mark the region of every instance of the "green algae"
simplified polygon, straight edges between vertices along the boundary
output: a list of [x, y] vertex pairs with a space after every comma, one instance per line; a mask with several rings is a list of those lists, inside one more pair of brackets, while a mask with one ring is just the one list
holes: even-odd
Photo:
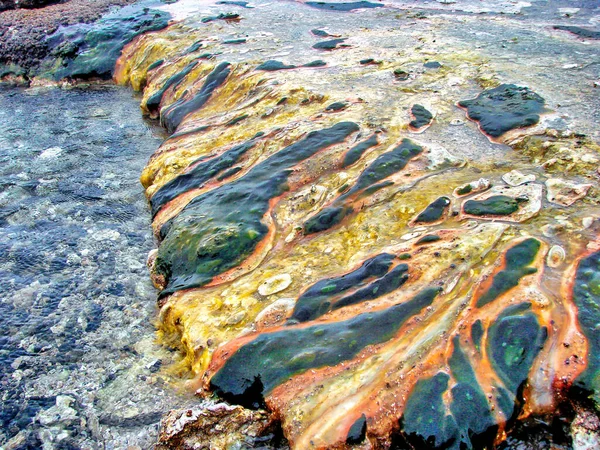
[[468, 117], [478, 122], [482, 130], [490, 136], [496, 138], [513, 129], [534, 125], [539, 122], [540, 114], [545, 111], [543, 98], [526, 87], [522, 87], [511, 84], [503, 84], [498, 87], [481, 92], [475, 99], [460, 101], [459, 106], [466, 108]]
[[239, 20], [240, 18], [239, 14], [235, 13], [221, 13], [216, 16], [210, 16], [202, 18], [201, 21], [203, 23], [207, 23], [219, 20], [227, 20], [225, 21]]
[[293, 376], [314, 368], [333, 366], [353, 358], [366, 347], [390, 340], [405, 322], [431, 304], [439, 292], [440, 288], [427, 288], [408, 301], [379, 311], [360, 314], [348, 320], [337, 322], [318, 324], [301, 328], [287, 327], [279, 331], [261, 334], [237, 350], [213, 376], [210, 381], [211, 389], [224, 399], [250, 408], [262, 404], [263, 396], [269, 394], [273, 389]]
[[283, 62], [275, 60], [269, 60], [265, 62], [256, 67], [256, 70], [270, 71], [274, 71], [292, 69], [296, 68], [296, 66], [295, 65], [291, 65], [285, 64]]
[[419, 239], [415, 244], [417, 246], [435, 242], [442, 240], [439, 236], [435, 235], [426, 235]]
[[269, 229], [262, 222], [262, 218], [269, 208], [269, 201], [287, 191], [287, 180], [291, 170], [297, 163], [332, 145], [341, 143], [360, 128], [353, 122], [341, 122], [329, 128], [311, 132], [301, 140], [288, 146], [254, 167], [245, 175], [229, 183], [220, 186], [193, 199], [176, 218], [163, 225], [160, 232], [164, 240], [160, 248], [156, 262], [156, 271], [167, 279], [167, 285], [160, 295], [168, 295], [178, 290], [201, 286], [208, 283], [213, 277], [241, 264], [256, 248]]
[[426, 224], [433, 223], [439, 221], [447, 210], [450, 204], [450, 199], [447, 197], [440, 197], [426, 207], [427, 208], [419, 214], [415, 220], [415, 224]]
[[302, 322], [314, 319], [326, 313], [339, 295], [344, 293], [352, 289], [363, 286], [368, 280], [384, 276], [389, 270], [395, 257], [394, 255], [384, 253], [368, 259], [357, 269], [342, 276], [325, 279], [319, 281], [305, 291], [297, 300], [291, 316], [292, 320]]
[[312, 46], [314, 49], [323, 50], [333, 50], [339, 48], [338, 46], [347, 40], [344, 38], [338, 38], [340, 39], [336, 39], [325, 41], [321, 41], [317, 43]]
[[506, 387], [515, 396], [519, 388], [527, 379], [534, 360], [542, 348], [547, 336], [547, 331], [545, 327], [540, 327], [537, 316], [531, 312], [529, 302], [519, 305], [507, 307], [492, 324], [488, 330], [487, 353], [493, 368], [500, 377]]
[[200, 90], [189, 99], [181, 98], [161, 111], [161, 121], [170, 133], [174, 132], [186, 115], [201, 108], [210, 98], [215, 89], [216, 89], [224, 83], [230, 73], [230, 63], [226, 62], [222, 62], [209, 74]]
[[359, 444], [365, 440], [367, 428], [366, 416], [363, 413], [353, 424], [350, 428], [347, 435], [346, 439], [346, 443], [350, 445], [354, 445]]
[[345, 153], [342, 162], [342, 168], [345, 168], [357, 162], [367, 150], [373, 147], [378, 145], [377, 134], [374, 134], [367, 139], [359, 143], [353, 147]]
[[529, 266], [533, 263], [539, 251], [541, 244], [537, 239], [529, 238], [512, 247], [506, 252], [505, 259], [505, 268], [494, 276], [492, 283], [488, 290], [480, 296], [477, 302], [477, 307], [481, 307], [491, 302], [511, 289], [517, 286], [521, 278], [537, 272], [537, 269]]
[[581, 325], [581, 328], [589, 343], [588, 360], [586, 370], [577, 378], [576, 383], [589, 391], [593, 392], [596, 403], [600, 404], [600, 326], [600, 252], [597, 251], [582, 259], [577, 266], [573, 288], [573, 300], [577, 308], [578, 321]]
[[560, 25], [552, 27], [557, 30], [567, 31], [576, 35], [583, 38], [596, 39], [600, 39], [600, 31], [594, 30], [589, 29], [576, 26], [569, 26]]
[[495, 195], [483, 200], [470, 200], [464, 203], [464, 213], [476, 216], [484, 216], [488, 215], [499, 216], [508, 216], [518, 211], [520, 203], [524, 200], [517, 199], [502, 195]]
[[414, 118], [409, 125], [415, 129], [419, 129], [428, 125], [433, 121], [433, 115], [426, 108], [418, 104], [414, 104], [411, 109], [411, 113]]
[[173, 86], [177, 85], [179, 83], [198, 65], [198, 61], [194, 60], [187, 65], [179, 72], [173, 75], [166, 80], [162, 85], [160, 89], [155, 92], [147, 99], [146, 104], [146, 108], [150, 111], [157, 111], [160, 105], [160, 103], [166, 91]]
[[56, 81], [66, 78], [87, 78], [98, 77], [107, 79], [112, 76], [116, 62], [119, 57], [124, 46], [137, 36], [147, 32], [159, 30], [166, 27], [170, 18], [169, 14], [165, 12], [148, 8], [138, 9], [134, 7], [127, 7], [104, 16], [93, 24], [80, 24], [60, 28], [45, 40], [52, 56], [45, 59], [41, 64], [39, 69], [35, 69], [33, 75], [49, 78]]

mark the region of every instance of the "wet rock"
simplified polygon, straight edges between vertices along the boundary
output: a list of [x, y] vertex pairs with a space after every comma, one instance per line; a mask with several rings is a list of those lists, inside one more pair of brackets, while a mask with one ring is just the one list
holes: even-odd
[[167, 26], [170, 15], [161, 11], [128, 7], [121, 10], [109, 13], [92, 25], [86, 24], [74, 25], [70, 27], [61, 28], [47, 38], [47, 45], [51, 52], [61, 47], [67, 42], [71, 49], [67, 54], [62, 53], [62, 57], [57, 62], [53, 57], [43, 61], [38, 72], [39, 75], [57, 80], [69, 77], [91, 78], [95, 77], [111, 78], [115, 64], [124, 46], [136, 36], [145, 32], [158, 30]]
[[502, 176], [502, 180], [506, 183], [511, 186], [518, 186], [527, 183], [535, 181], [536, 179], [535, 175], [531, 174], [524, 174], [516, 170], [507, 173]]
[[229, 448], [252, 445], [253, 441], [273, 431], [272, 420], [267, 412], [262, 410], [251, 410], [238, 406], [233, 406], [223, 403], [212, 404], [207, 402], [191, 409], [173, 410], [163, 419], [156, 448], [158, 450], [177, 449], [216, 448]]
[[466, 109], [468, 118], [478, 122], [482, 131], [493, 138], [498, 138], [508, 131], [518, 128], [530, 126], [538, 123], [540, 119], [540, 114], [545, 111], [544, 104], [544, 99], [526, 87], [522, 87], [511, 84], [504, 84], [495, 88], [484, 91], [472, 100], [466, 100], [458, 102], [459, 106]]
[[546, 181], [547, 193], [547, 197], [548, 201], [564, 206], [569, 206], [576, 202], [576, 201], [585, 197], [592, 186], [591, 184], [580, 184], [557, 178], [551, 178]]
[[259, 285], [258, 290], [259, 294], [265, 296], [271, 295], [282, 291], [288, 288], [292, 282], [292, 277], [288, 274], [279, 274], [268, 278], [262, 283]]

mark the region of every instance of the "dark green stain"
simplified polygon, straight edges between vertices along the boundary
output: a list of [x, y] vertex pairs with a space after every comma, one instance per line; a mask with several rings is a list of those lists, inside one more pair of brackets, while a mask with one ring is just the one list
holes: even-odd
[[480, 216], [488, 215], [503, 216], [508, 216], [518, 211], [520, 205], [524, 200], [514, 198], [503, 195], [495, 195], [483, 200], [468, 200], [464, 205], [464, 212], [471, 215]]
[[[365, 197], [372, 194], [378, 190], [393, 184], [390, 180], [381, 184], [379, 182], [403, 169], [411, 159], [421, 153], [423, 149], [408, 139], [404, 139], [400, 144], [392, 150], [379, 156], [363, 171], [351, 189], [346, 192], [336, 199], [331, 205], [327, 206], [305, 222], [304, 233], [309, 234], [326, 230], [340, 223], [343, 219], [354, 211], [350, 205], [351, 197]], [[348, 152], [352, 152], [353, 158], [371, 146], [377, 144], [376, 137], [372, 137]]]
[[593, 30], [579, 27], [575, 26], [555, 26], [552, 28], [559, 30], [567, 31], [577, 35], [584, 38], [595, 39], [600, 39], [600, 31]]
[[164, 59], [160, 59], [156, 61], [149, 65], [147, 70], [150, 71], [156, 68], [161, 66], [164, 62]]
[[353, 187], [345, 196], [349, 196], [368, 187], [373, 185], [382, 180], [402, 170], [408, 163], [411, 159], [419, 155], [424, 149], [408, 139], [403, 139], [400, 145], [399, 145], [392, 150], [377, 157], [361, 174]]
[[379, 61], [377, 61], [372, 58], [367, 58], [362, 60], [361, 60], [358, 62], [362, 65], [371, 65], [375, 64], [376, 65], [382, 63]]
[[439, 220], [440, 220], [450, 204], [450, 199], [447, 197], [440, 197], [426, 207], [424, 211], [419, 214], [415, 220], [415, 224], [425, 223], [425, 224], [437, 222]]
[[434, 235], [426, 235], [419, 239], [415, 244], [416, 245], [422, 245], [434, 242], [441, 240], [440, 236]]
[[[468, 448], [474, 447], [470, 439], [474, 436], [481, 436], [495, 426], [496, 422], [493, 416], [485, 394], [478, 383], [475, 373], [468, 359], [460, 347], [460, 341], [458, 335], [454, 339], [454, 351], [448, 362], [452, 373], [457, 383], [451, 390], [452, 398], [450, 409], [458, 428], [458, 440]], [[492, 435], [492, 443], [496, 433]]]
[[488, 290], [481, 295], [477, 302], [476, 306], [479, 308], [489, 303], [508, 291], [517, 286], [521, 278], [537, 272], [537, 268], [529, 267], [533, 262], [540, 248], [541, 242], [535, 239], [529, 238], [510, 248], [505, 255], [505, 268], [494, 276], [492, 283]]
[[493, 137], [498, 137], [510, 130], [533, 125], [539, 123], [540, 115], [544, 110], [545, 99], [525, 87], [521, 87], [511, 84], [504, 84], [495, 88], [481, 92], [476, 99], [460, 101], [459, 106], [466, 108], [469, 118], [478, 122], [484, 132]]
[[345, 168], [353, 164], [358, 161], [367, 150], [373, 147], [378, 145], [377, 134], [374, 134], [367, 139], [359, 143], [346, 152], [343, 158], [342, 163], [342, 168]]
[[244, 38], [237, 38], [239, 39], [234, 39], [224, 40], [222, 44], [235, 45], [246, 43], [247, 40]]
[[440, 289], [426, 289], [408, 301], [380, 311], [364, 313], [345, 321], [319, 324], [303, 328], [289, 327], [282, 330], [258, 335], [254, 340], [244, 345], [230, 357], [210, 381], [211, 389], [227, 401], [249, 407], [254, 407], [261, 404], [262, 397], [269, 394], [274, 388], [292, 377], [308, 370], [328, 366], [335, 366], [354, 357], [367, 346], [383, 343], [393, 338], [403, 324], [432, 303]]
[[406, 404], [401, 426], [408, 440], [416, 448], [435, 448], [456, 449], [491, 448], [496, 434], [496, 423], [485, 394], [478, 383], [475, 373], [468, 358], [460, 347], [459, 336], [453, 339], [454, 347], [453, 353], [448, 362], [452, 375], [457, 383], [451, 388], [450, 414], [447, 413], [443, 398], [449, 387], [450, 376], [442, 371], [430, 378], [418, 380]]
[[303, 67], [311, 68], [316, 67], [322, 67], [327, 65], [327, 63], [325, 61], [321, 60], [315, 60], [303, 65]]
[[294, 65], [288, 65], [276, 60], [269, 60], [257, 66], [256, 70], [270, 71], [274, 71], [292, 69], [296, 68], [296, 66]]
[[471, 337], [474, 345], [477, 350], [480, 351], [481, 349], [481, 343], [484, 332], [485, 331], [482, 323], [481, 320], [477, 320], [472, 324], [471, 331]]
[[374, 281], [367, 286], [359, 290], [340, 299], [331, 305], [331, 309], [334, 310], [347, 306], [378, 298], [394, 291], [403, 285], [409, 279], [408, 270], [408, 265], [404, 264], [400, 264], [393, 269], [381, 278]]
[[322, 41], [317, 43], [312, 46], [314, 49], [325, 50], [333, 50], [339, 47], [337, 46], [342, 43], [347, 39], [343, 38], [339, 38], [341, 39], [335, 39], [326, 41]]
[[239, 20], [240, 16], [236, 13], [221, 13], [215, 16], [210, 16], [203, 18], [202, 18], [201, 22], [204, 23], [208, 23], [213, 21], [222, 20]]
[[167, 108], [161, 111], [161, 120], [163, 124], [167, 129], [169, 133], [173, 133], [186, 115], [201, 108], [210, 98], [215, 89], [222, 85], [225, 81], [230, 72], [230, 63], [226, 62], [222, 62], [208, 75], [206, 80], [200, 90], [192, 97], [188, 99], [182, 98], [175, 102]]
[[193, 53], [197, 51], [201, 48], [202, 48], [202, 41], [198, 41], [194, 43], [188, 48], [188, 49], [183, 52], [183, 55], [185, 55]]
[[589, 349], [587, 357], [587, 366], [585, 370], [576, 381], [585, 388], [594, 392], [597, 399], [600, 388], [600, 268], [600, 252], [595, 252], [581, 260], [577, 268], [573, 288], [573, 299], [578, 311], [578, 321], [585, 336], [588, 341]]
[[303, 232], [307, 235], [327, 230], [338, 224], [347, 216], [353, 212], [352, 208], [344, 205], [340, 206], [331, 205], [324, 208], [305, 222], [303, 228]]
[[248, 6], [249, 2], [244, 1], [232, 0], [221, 0], [217, 2], [216, 3], [216, 4], [221, 5], [230, 5], [237, 6], [249, 9], [252, 7]]
[[450, 378], [448, 374], [439, 371], [434, 377], [418, 380], [406, 403], [402, 420], [402, 430], [410, 441], [417, 445], [417, 448], [448, 448], [446, 444], [454, 438], [457, 432], [457, 426], [453, 417], [447, 413], [443, 398], [443, 394], [447, 391]]
[[[122, 49], [137, 36], [147, 32], [159, 30], [167, 26], [171, 15], [162, 11], [145, 8], [138, 8], [131, 6], [108, 13], [92, 24], [86, 23], [62, 27], [46, 38], [45, 43], [49, 50], [50, 56], [44, 60], [35, 75], [47, 76], [57, 81], [67, 77], [82, 78], [99, 77], [105, 79], [111, 78], [117, 60], [121, 54]], [[61, 64], [57, 64], [56, 56], [58, 56]]]
[[338, 3], [328, 2], [309, 1], [304, 4], [315, 8], [327, 10], [346, 12], [358, 9], [366, 9], [383, 7], [383, 4], [368, 2], [370, 1], [343, 2]]
[[163, 206], [180, 195], [188, 191], [201, 187], [208, 181], [214, 178], [225, 170], [229, 169], [240, 160], [240, 158], [256, 145], [257, 141], [254, 139], [239, 145], [237, 145], [217, 156], [208, 160], [204, 157], [191, 163], [192, 169], [179, 175], [161, 187], [150, 199], [150, 203], [153, 216], [155, 216]]
[[225, 126], [231, 126], [235, 125], [249, 117], [249, 115], [248, 114], [244, 114], [233, 118], [226, 123]]
[[165, 296], [178, 290], [205, 285], [214, 277], [242, 263], [256, 248], [266, 235], [268, 228], [261, 221], [269, 209], [270, 200], [281, 195], [288, 190], [287, 179], [294, 166], [329, 146], [342, 143], [348, 136], [360, 129], [357, 124], [350, 122], [341, 122], [329, 128], [311, 132], [302, 139], [283, 149], [255, 166], [242, 177], [220, 186], [193, 199], [178, 216], [164, 225], [161, 230], [164, 240], [160, 248], [156, 262], [156, 272], [166, 277], [167, 285], [160, 295]]
[[316, 29], [312, 29], [311, 32], [315, 36], [324, 38], [325, 37], [330, 37], [331, 35], [325, 31], [324, 30]]
[[350, 445], [354, 445], [359, 444], [365, 440], [367, 428], [366, 416], [363, 413], [360, 418], [356, 420], [350, 428], [346, 439], [346, 443]]
[[547, 337], [547, 331], [545, 327], [540, 327], [537, 317], [530, 310], [530, 303], [523, 304], [506, 308], [488, 330], [487, 347], [487, 353], [493, 368], [499, 376], [508, 390], [514, 395], [523, 382], [527, 380], [529, 372], [536, 357], [540, 351]]
[[393, 73], [396, 78], [401, 81], [406, 81], [409, 77], [409, 73], [404, 70], [400, 68], [398, 68], [394, 70]]
[[472, 192], [473, 188], [470, 183], [456, 189], [458, 190], [457, 191], [457, 194], [460, 195], [464, 195], [468, 194]]
[[430, 124], [433, 118], [431, 112], [421, 105], [416, 104], [411, 107], [411, 114], [413, 115], [414, 119], [410, 122], [410, 126], [417, 129], [421, 128]]
[[342, 294], [354, 288], [361, 287], [369, 280], [384, 276], [389, 270], [395, 257], [394, 255], [383, 253], [367, 260], [357, 269], [341, 276], [321, 280], [310, 287], [298, 298], [291, 319], [301, 322], [312, 320], [327, 312], [330, 308], [331, 303]]
[[429, 61], [427, 62], [426, 62], [422, 65], [426, 68], [433, 69], [437, 69], [442, 67], [442, 64], [436, 61]]
[[348, 103], [344, 102], [334, 102], [326, 107], [325, 110], [329, 112], [335, 112], [343, 110], [347, 108], [348, 107]]
[[162, 98], [167, 90], [174, 85], [180, 82], [198, 65], [198, 61], [196, 60], [188, 64], [184, 69], [168, 78], [159, 90], [152, 94], [148, 99], [146, 103], [146, 106], [149, 111], [157, 111], [160, 105]]

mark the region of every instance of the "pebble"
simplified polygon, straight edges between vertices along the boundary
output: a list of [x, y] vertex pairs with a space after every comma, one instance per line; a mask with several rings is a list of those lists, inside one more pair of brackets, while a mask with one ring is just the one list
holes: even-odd
[[265, 280], [258, 288], [258, 293], [263, 296], [271, 295], [282, 291], [289, 287], [292, 282], [292, 279], [290, 275], [286, 273], [273, 276]]
[[502, 176], [502, 180], [506, 183], [511, 186], [518, 186], [526, 183], [535, 181], [536, 179], [535, 175], [531, 174], [524, 174], [517, 170], [513, 170], [507, 173]]
[[557, 245], [553, 245], [549, 251], [547, 257], [547, 262], [546, 260], [548, 266], [554, 268], [560, 266], [565, 259], [566, 255], [565, 250], [561, 247]]

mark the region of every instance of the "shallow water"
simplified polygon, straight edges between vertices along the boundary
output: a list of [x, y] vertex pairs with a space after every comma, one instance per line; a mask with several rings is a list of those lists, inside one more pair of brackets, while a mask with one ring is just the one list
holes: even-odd
[[161, 372], [161, 365], [170, 361], [170, 353], [154, 344], [155, 291], [148, 278], [144, 257], [153, 245], [149, 212], [137, 177], [162, 138], [162, 131], [142, 119], [137, 101], [128, 90], [111, 87], [66, 90], [56, 89], [0, 90], [0, 393], [0, 445], [4, 448], [149, 448], [156, 439], [158, 423], [164, 412], [187, 401], [169, 388]]

